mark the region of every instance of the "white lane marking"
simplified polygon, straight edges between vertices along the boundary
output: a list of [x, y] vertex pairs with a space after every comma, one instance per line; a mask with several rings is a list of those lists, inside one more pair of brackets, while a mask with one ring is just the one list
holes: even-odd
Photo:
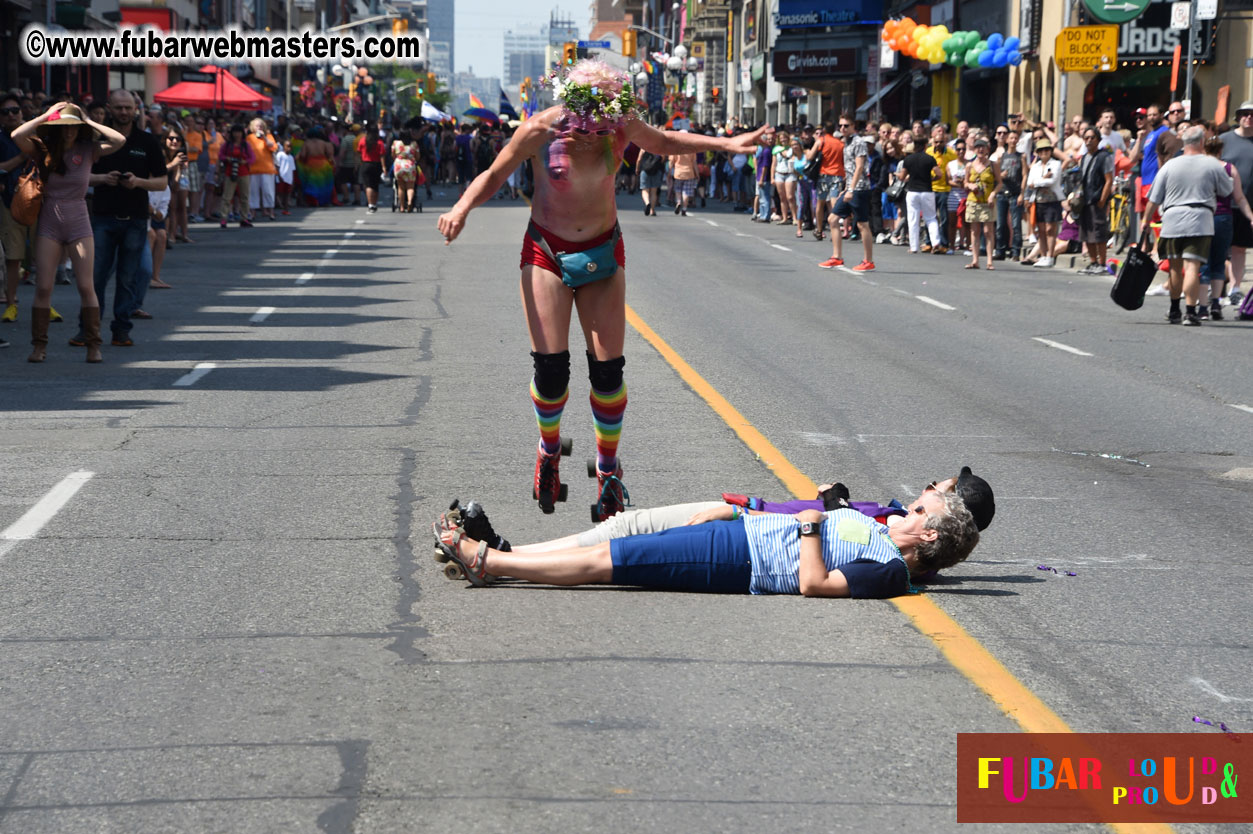
[[895, 292], [899, 294], [906, 295], [912, 295], [908, 291], [893, 287], [894, 288], [890, 288]]
[[324, 261], [328, 261], [338, 254], [339, 249], [327, 249], [322, 259]]
[[344, 236], [345, 239], [350, 239], [354, 237], [356, 232], [352, 231], [348, 231]]
[[777, 244], [771, 244], [772, 247], [782, 251], [793, 251], [788, 247]]
[[363, 219], [357, 219], [354, 224], [361, 225], [367, 222]]
[[956, 308], [927, 296], [917, 295], [916, 298], [921, 301], [946, 311], [954, 311]]
[[18, 542], [34, 538], [40, 531], [64, 506], [95, 473], [89, 471], [81, 470], [70, 474], [56, 485], [28, 511], [0, 534], [0, 558], [6, 555]]
[[738, 237], [753, 237], [753, 235], [748, 234], [740, 232], [737, 232], [736, 235]]
[[1253, 698], [1246, 698], [1226, 695], [1217, 690], [1214, 686], [1204, 679], [1197, 677], [1193, 677], [1188, 680], [1204, 692], [1219, 699], [1224, 703], [1233, 702], [1253, 702]]
[[314, 273], [310, 272], [306, 272], [301, 275], [296, 281], [295, 283], [299, 285], [306, 283], [314, 277]]
[[193, 370], [181, 377], [172, 384], [176, 387], [186, 387], [191, 386], [210, 372], [217, 367], [215, 363], [199, 363], [194, 366]]
[[1039, 337], [1031, 337], [1036, 341], [1051, 347], [1080, 356], [1093, 356], [1093, 354], [1086, 352], [1065, 344], [1051, 340]]
[[844, 272], [855, 276], [860, 274], [845, 266], [841, 265], [836, 268]]
[[1228, 404], [1232, 407], [1249, 413], [1253, 413], [1253, 407], [1247, 405], [1241, 404]]
[[272, 307], [262, 307], [250, 318], [250, 322], [257, 323], [263, 322], [270, 314], [274, 313], [276, 308]]
[[712, 220], [707, 220], [703, 221], [710, 225], [716, 227], [722, 225]]

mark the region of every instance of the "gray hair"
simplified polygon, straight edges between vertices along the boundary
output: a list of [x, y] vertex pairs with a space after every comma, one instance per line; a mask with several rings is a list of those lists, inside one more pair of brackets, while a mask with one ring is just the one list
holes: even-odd
[[979, 541], [980, 536], [972, 515], [960, 496], [953, 492], [943, 494], [945, 509], [943, 513], [928, 515], [923, 529], [936, 530], [939, 535], [934, 541], [923, 541], [918, 544], [916, 550], [918, 561], [924, 570], [941, 570], [956, 564], [967, 558]]
[[1200, 148], [1202, 147], [1205, 139], [1205, 128], [1202, 126], [1194, 126], [1185, 131], [1182, 137], [1182, 141], [1185, 146]]

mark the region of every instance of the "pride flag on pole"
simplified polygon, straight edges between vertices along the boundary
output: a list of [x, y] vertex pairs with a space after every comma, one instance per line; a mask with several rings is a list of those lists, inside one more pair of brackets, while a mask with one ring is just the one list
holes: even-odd
[[481, 100], [478, 97], [471, 93], [469, 96], [469, 100], [471, 107], [476, 108], [484, 108], [485, 106]]

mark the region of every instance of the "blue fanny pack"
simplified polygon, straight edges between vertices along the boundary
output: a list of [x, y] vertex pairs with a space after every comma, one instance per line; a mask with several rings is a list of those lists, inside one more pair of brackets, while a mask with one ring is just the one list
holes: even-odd
[[564, 284], [573, 289], [595, 281], [611, 277], [618, 268], [615, 252], [616, 247], [621, 238], [620, 226], [616, 223], [611, 237], [603, 243], [590, 249], [576, 252], [560, 252], [554, 253], [538, 228], [532, 222], [528, 227], [527, 233], [543, 252], [561, 267], [561, 277]]

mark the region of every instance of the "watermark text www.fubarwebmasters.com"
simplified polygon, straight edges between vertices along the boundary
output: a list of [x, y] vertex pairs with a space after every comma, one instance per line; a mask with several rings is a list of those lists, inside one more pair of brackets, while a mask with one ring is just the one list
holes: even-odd
[[65, 64], [82, 62], [151, 63], [266, 61], [277, 63], [323, 63], [348, 59], [363, 63], [382, 61], [417, 63], [426, 61], [426, 43], [423, 37], [408, 35], [325, 33], [310, 29], [300, 31], [272, 32], [232, 29], [209, 32], [168, 32], [152, 27], [127, 27], [114, 32], [86, 31], [75, 32], [51, 31], [36, 24], [26, 27], [20, 38], [22, 57], [29, 63]]

